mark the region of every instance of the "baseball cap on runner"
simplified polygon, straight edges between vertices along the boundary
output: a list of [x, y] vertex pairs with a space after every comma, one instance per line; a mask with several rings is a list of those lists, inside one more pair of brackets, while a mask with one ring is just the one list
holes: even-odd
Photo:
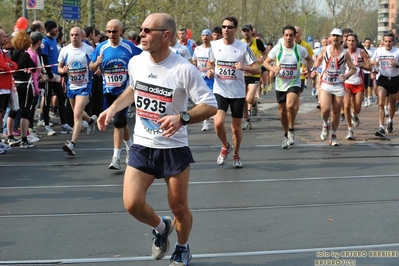
[[242, 30], [248, 30], [252, 31], [253, 29], [252, 25], [250, 24], [246, 24], [242, 26]]
[[321, 45], [320, 42], [316, 42], [314, 45], [314, 48], [320, 48]]
[[335, 28], [331, 31], [330, 35], [337, 35], [342, 36], [343, 35], [341, 29], [337, 28]]
[[212, 34], [211, 30], [207, 29], [204, 29], [201, 33], [201, 37], [203, 35], [207, 35], [212, 36]]

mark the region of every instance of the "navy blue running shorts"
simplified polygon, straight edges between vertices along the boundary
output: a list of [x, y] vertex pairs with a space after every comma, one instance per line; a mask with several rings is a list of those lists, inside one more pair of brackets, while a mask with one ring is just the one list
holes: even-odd
[[136, 144], [133, 144], [130, 148], [128, 165], [134, 168], [147, 174], [152, 175], [157, 179], [165, 178], [169, 177], [174, 176], [184, 171], [190, 164], [195, 162], [193, 158], [190, 150], [187, 146], [179, 148], [161, 149], [150, 148]]

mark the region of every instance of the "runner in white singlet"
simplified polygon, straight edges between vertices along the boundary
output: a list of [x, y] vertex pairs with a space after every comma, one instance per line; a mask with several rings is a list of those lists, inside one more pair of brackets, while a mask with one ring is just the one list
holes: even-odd
[[360, 122], [358, 116], [359, 112], [360, 114], [362, 104], [364, 91], [364, 75], [363, 70], [371, 70], [371, 66], [367, 52], [363, 49], [357, 47], [358, 43], [358, 38], [356, 34], [352, 33], [348, 33], [346, 43], [347, 47], [347, 51], [350, 55], [353, 63], [356, 67], [356, 71], [350, 78], [345, 81], [345, 85], [346, 93], [344, 99], [344, 108], [345, 116], [348, 128], [346, 139], [353, 140], [354, 136], [353, 127], [358, 127]]
[[[340, 112], [343, 102], [343, 97], [345, 96], [344, 81], [350, 77], [356, 71], [349, 54], [341, 47], [342, 37], [342, 31], [336, 28], [332, 30], [331, 35], [332, 44], [325, 47], [317, 58], [311, 71], [311, 77], [314, 78], [317, 74], [317, 69], [322, 63], [322, 72], [320, 80], [321, 84], [319, 96], [321, 110], [321, 114], [323, 122], [323, 128], [320, 136], [322, 140], [330, 139], [329, 143], [332, 146], [338, 146], [339, 144], [336, 133], [340, 120]], [[346, 74], [345, 72], [345, 62], [349, 70]], [[329, 134], [330, 128], [331, 123], [332, 135]], [[329, 121], [332, 111], [332, 121]]]
[[[283, 129], [284, 137], [281, 148], [286, 149], [295, 144], [295, 135], [294, 131], [296, 108], [297, 99], [299, 96], [301, 88], [301, 83], [300, 76], [302, 74], [307, 76], [308, 70], [313, 64], [313, 60], [305, 48], [294, 42], [296, 32], [296, 28], [292, 26], [287, 26], [283, 28], [283, 36], [284, 40], [280, 42], [269, 52], [268, 56], [263, 64], [268, 71], [273, 71], [276, 75], [276, 85], [275, 83], [277, 101], [279, 105], [279, 111], [280, 119]], [[306, 67], [303, 67], [305, 71], [301, 73], [301, 63], [303, 59], [307, 61]], [[273, 60], [275, 62], [274, 66], [270, 65]]]

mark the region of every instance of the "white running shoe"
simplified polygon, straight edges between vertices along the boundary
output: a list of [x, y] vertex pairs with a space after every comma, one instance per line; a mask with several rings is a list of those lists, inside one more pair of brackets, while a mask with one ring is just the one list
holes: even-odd
[[358, 117], [358, 116], [353, 114], [352, 116], [351, 114], [351, 121], [354, 127], [358, 127], [360, 123], [360, 121]]
[[45, 127], [45, 124], [44, 120], [39, 120], [37, 123], [37, 127]]
[[333, 134], [331, 135], [330, 144], [332, 146], [339, 146], [339, 143], [337, 139], [335, 134]]
[[93, 123], [87, 127], [87, 134], [90, 135], [94, 133], [96, 129], [97, 120], [97, 116], [96, 115], [92, 115], [91, 118], [93, 121]]
[[[152, 247], [152, 257], [156, 260], [160, 260], [164, 258], [168, 252], [169, 251], [170, 243], [168, 237], [173, 231], [174, 229], [174, 220], [167, 216], [162, 216], [161, 218], [165, 224], [165, 230], [163, 233], [159, 233], [154, 229], [152, 230], [152, 234], [154, 235]], [[183, 264], [175, 264], [178, 265], [185, 265]]]
[[286, 137], [285, 136], [282, 142], [282, 146], [281, 144], [282, 149], [287, 149], [291, 146], [290, 145], [288, 141], [288, 138]]
[[327, 126], [324, 126], [323, 124], [323, 126], [320, 137], [322, 139], [320, 140], [325, 140], [327, 139], [329, 135], [330, 124], [329, 121]]
[[12, 139], [8, 139], [7, 141], [7, 145], [11, 147], [15, 147], [19, 145], [20, 145], [20, 144], [22, 140], [20, 139], [10, 138]]
[[367, 107], [371, 106], [371, 103], [370, 98], [366, 98], [365, 103], [365, 107]]
[[21, 149], [31, 148], [34, 147], [34, 144], [28, 140], [26, 141], [21, 141], [20, 146]]
[[312, 96], [315, 97], [316, 95], [316, 90], [314, 87], [312, 90]]
[[66, 126], [61, 126], [61, 130], [60, 133], [63, 134], [72, 134], [73, 132], [73, 128], [68, 125], [64, 125]]
[[116, 157], [113, 157], [111, 162], [109, 166], [109, 169], [115, 170], [119, 170], [121, 169], [120, 162], [120, 158]]
[[70, 156], [75, 156], [75, 145], [73, 143], [68, 140], [63, 146], [63, 150]]
[[52, 128], [50, 125], [49, 126], [45, 126], [45, 132], [46, 132], [48, 136], [52, 136], [56, 135], [56, 133]]
[[30, 133], [27, 137], [28, 140], [33, 143], [40, 141], [40, 139], [35, 135]]
[[252, 125], [251, 120], [246, 120], [244, 123], [244, 127], [243, 125], [242, 130], [248, 130], [252, 129]]
[[348, 130], [348, 132], [346, 138], [348, 140], [354, 140], [354, 135], [353, 130]]
[[230, 144], [229, 145], [227, 149], [223, 147], [222, 147], [219, 155], [217, 159], [217, 164], [220, 165], [225, 165], [227, 162], [228, 154], [231, 152], [232, 148]]
[[237, 168], [243, 168], [243, 164], [242, 164], [240, 156], [238, 154], [234, 154], [233, 157], [234, 161], [233, 162], [233, 168], [239, 169]]
[[5, 151], [11, 150], [12, 148], [8, 145], [1, 141], [0, 142], [0, 149], [4, 150]]
[[210, 129], [210, 124], [206, 119], [203, 123], [202, 131], [209, 131]]
[[290, 146], [295, 144], [295, 135], [294, 131], [288, 131], [288, 143]]

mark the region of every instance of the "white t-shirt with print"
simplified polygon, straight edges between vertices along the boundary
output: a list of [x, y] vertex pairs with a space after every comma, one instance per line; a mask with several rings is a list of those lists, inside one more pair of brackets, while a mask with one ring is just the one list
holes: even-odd
[[69, 71], [67, 81], [67, 89], [71, 90], [75, 90], [85, 88], [91, 83], [92, 74], [89, 70], [89, 64], [91, 60], [91, 54], [93, 53], [94, 49], [90, 46], [82, 42], [82, 46], [78, 48], [73, 47], [72, 44], [70, 44], [62, 48], [59, 55], [58, 60], [59, 63], [63, 63], [64, 65], [69, 67]]
[[210, 48], [211, 47], [205, 47], [202, 45], [196, 47], [193, 54], [192, 60], [197, 62], [197, 67], [200, 72], [202, 77], [206, 77], [207, 75], [207, 62], [209, 58]]
[[245, 98], [245, 88], [244, 71], [235, 69], [235, 63], [239, 62], [243, 65], [251, 65], [257, 61], [252, 51], [248, 45], [236, 39], [231, 45], [226, 45], [223, 38], [219, 40], [212, 41], [209, 57], [210, 62], [214, 62], [215, 66], [214, 75], [215, 79], [213, 88], [213, 92], [222, 96], [222, 97], [231, 99], [238, 98]]
[[152, 148], [164, 149], [188, 146], [187, 126], [182, 126], [174, 135], [168, 138], [162, 135], [163, 131], [157, 121], [161, 116], [177, 114], [187, 110], [188, 96], [196, 104], [205, 103], [217, 108], [217, 103], [213, 94], [207, 86], [196, 67], [187, 60], [180, 56], [172, 52], [166, 59], [159, 63], [154, 63], [150, 58], [150, 53], [144, 52], [139, 55], [132, 58], [129, 63], [128, 68], [130, 81], [130, 85], [135, 91], [136, 121], [134, 130], [133, 143]]
[[397, 65], [399, 62], [399, 49], [395, 47], [392, 47], [391, 50], [386, 50], [386, 48], [384, 47], [378, 47], [372, 57], [371, 61], [377, 61], [379, 65], [379, 71], [380, 75], [387, 77], [395, 77], [399, 75], [399, 68], [395, 68], [397, 67], [391, 65], [390, 60], [391, 62], [392, 58]]

